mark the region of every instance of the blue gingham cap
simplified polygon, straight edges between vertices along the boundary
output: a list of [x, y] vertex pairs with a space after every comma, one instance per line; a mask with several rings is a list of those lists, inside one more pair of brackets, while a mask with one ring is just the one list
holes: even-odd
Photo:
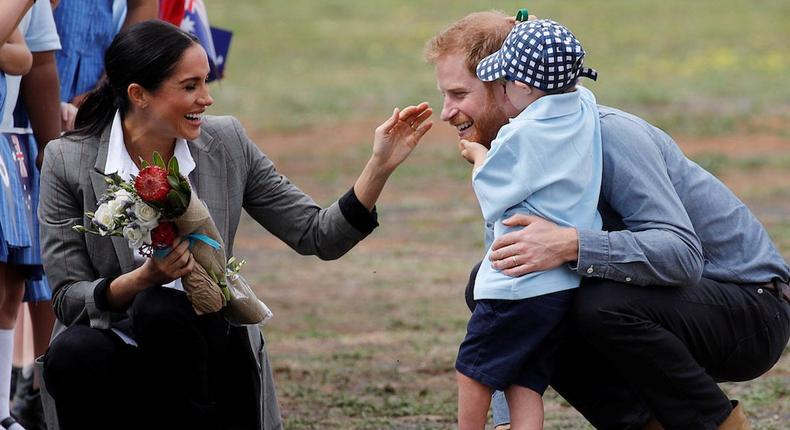
[[509, 33], [500, 50], [483, 59], [476, 68], [477, 78], [487, 82], [502, 78], [520, 81], [544, 91], [554, 91], [561, 90], [576, 81], [579, 76], [597, 80], [597, 71], [583, 66], [584, 51], [579, 41], [567, 28], [552, 20], [543, 19], [518, 23]]

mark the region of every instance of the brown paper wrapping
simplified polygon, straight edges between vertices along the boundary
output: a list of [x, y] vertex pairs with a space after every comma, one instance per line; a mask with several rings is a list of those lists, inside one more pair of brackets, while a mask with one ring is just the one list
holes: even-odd
[[195, 310], [198, 315], [220, 311], [225, 304], [225, 298], [219, 286], [207, 272], [212, 272], [219, 278], [224, 277], [226, 260], [223, 241], [207, 209], [201, 201], [193, 193], [185, 213], [173, 221], [178, 229], [179, 235], [183, 237], [193, 233], [203, 234], [215, 240], [222, 246], [216, 250], [204, 242], [197, 240], [193, 241], [190, 250], [196, 262], [200, 267], [182, 279], [183, 286]]
[[225, 298], [220, 289], [203, 267], [198, 263], [192, 272], [182, 278], [182, 284], [189, 299], [197, 315], [202, 315], [219, 311], [224, 306]]

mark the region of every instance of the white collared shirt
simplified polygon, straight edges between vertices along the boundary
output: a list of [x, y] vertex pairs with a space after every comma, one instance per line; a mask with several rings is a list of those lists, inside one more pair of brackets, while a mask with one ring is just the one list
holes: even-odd
[[[116, 173], [125, 181], [129, 181], [131, 177], [139, 174], [139, 169], [132, 159], [127, 150], [125, 145], [120, 112], [116, 111], [110, 132], [107, 158], [104, 169], [104, 174], [108, 175]], [[178, 161], [180, 174], [188, 179], [189, 174], [195, 169], [195, 163], [192, 157], [185, 139], [178, 138], [175, 145], [174, 156]], [[183, 287], [180, 278], [174, 281], [162, 286], [183, 291]], [[140, 267], [145, 261], [145, 257], [141, 256], [136, 250], [133, 250], [133, 254], [135, 266]], [[196, 197], [195, 189], [192, 186], [193, 196]]]

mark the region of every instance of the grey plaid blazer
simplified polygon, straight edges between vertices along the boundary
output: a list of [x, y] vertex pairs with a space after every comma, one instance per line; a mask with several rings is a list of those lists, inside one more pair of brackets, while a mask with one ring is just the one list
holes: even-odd
[[[365, 236], [344, 218], [337, 202], [324, 210], [276, 170], [273, 164], [246, 135], [237, 119], [230, 117], [209, 117], [205, 119], [200, 138], [187, 143], [196, 165], [189, 179], [208, 208], [225, 244], [228, 258], [232, 255], [234, 238], [243, 208], [261, 225], [301, 254], [316, 255], [323, 259], [339, 258]], [[134, 270], [133, 255], [124, 238], [80, 234], [71, 229], [76, 224], [86, 225], [85, 211], [96, 211], [98, 198], [106, 189], [104, 170], [108, 149], [110, 126], [97, 138], [78, 139], [66, 137], [50, 142], [46, 147], [41, 176], [41, 191], [38, 212], [44, 268], [53, 289], [53, 304], [57, 318], [53, 339], [68, 326], [76, 323], [87, 324], [96, 329], [108, 329], [113, 320], [123, 318], [125, 314], [102, 311], [96, 307], [93, 290], [101, 280]], [[281, 421], [271, 371], [261, 332], [257, 326], [248, 326], [250, 346], [258, 362], [260, 406], [258, 417], [261, 429], [280, 429]]]

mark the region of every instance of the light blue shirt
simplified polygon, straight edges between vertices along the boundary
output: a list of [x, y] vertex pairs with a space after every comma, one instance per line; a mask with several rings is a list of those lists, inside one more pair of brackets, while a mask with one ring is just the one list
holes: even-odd
[[580, 86], [573, 92], [542, 97], [531, 104], [508, 124], [501, 128], [483, 164], [473, 175], [473, 187], [480, 203], [488, 232], [486, 242], [487, 252], [476, 278], [475, 299], [494, 299], [517, 300], [579, 287], [581, 277], [565, 266], [516, 278], [505, 275], [491, 266], [489, 258], [492, 240], [511, 230], [503, 225], [501, 221], [517, 213], [536, 215], [561, 225], [588, 230], [601, 229], [602, 221], [597, 211], [602, 175], [602, 154], [599, 115], [594, 95], [588, 90]]

